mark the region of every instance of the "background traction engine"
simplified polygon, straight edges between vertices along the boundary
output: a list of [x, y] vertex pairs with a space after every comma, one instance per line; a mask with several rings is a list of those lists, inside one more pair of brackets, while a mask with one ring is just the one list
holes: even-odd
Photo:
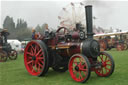
[[55, 32], [57, 33], [51, 32], [50, 31], [49, 36], [43, 36], [45, 37], [41, 40], [33, 40], [27, 44], [27, 45], [24, 52], [24, 63], [26, 68], [29, 73], [30, 74], [34, 76], [44, 76], [48, 71], [49, 67], [53, 68], [53, 70], [60, 72], [64, 72], [68, 70], [69, 68], [69, 72], [73, 80], [77, 81], [78, 82], [86, 82], [89, 78], [92, 70], [93, 71], [99, 76], [106, 77], [107, 77], [111, 75], [113, 73], [114, 69], [114, 62], [112, 56], [105, 52], [100, 52], [100, 47], [99, 43], [95, 40], [93, 39], [92, 24], [92, 6], [89, 5], [89, 6], [84, 7], [86, 8], [87, 36], [88, 37], [85, 37], [85, 33], [86, 33], [82, 28], [80, 24], [76, 24], [76, 30], [72, 31], [70, 31], [66, 28], [65, 27], [61, 27]]
[[7, 42], [7, 37], [9, 34], [5, 28], [1, 33], [0, 31], [0, 62], [4, 62], [8, 60], [6, 59], [9, 58], [11, 60], [16, 60], [17, 59], [17, 55], [18, 55], [16, 50], [12, 49], [11, 45]]

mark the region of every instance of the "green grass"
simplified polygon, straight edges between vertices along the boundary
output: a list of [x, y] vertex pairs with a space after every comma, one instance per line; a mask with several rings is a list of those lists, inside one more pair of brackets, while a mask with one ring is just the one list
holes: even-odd
[[[25, 68], [23, 58], [23, 54], [19, 55], [17, 60], [13, 61], [12, 61], [8, 59], [8, 61], [3, 63], [0, 62], [0, 85], [83, 85], [80, 83], [78, 83], [72, 80], [68, 71], [64, 73], [60, 73], [56, 72], [51, 69], [49, 71], [44, 77], [37, 77], [29, 75]], [[128, 82], [128, 50], [126, 51], [117, 51], [113, 50], [108, 52], [113, 56], [115, 63], [115, 70], [112, 76], [111, 76], [107, 78], [99, 77], [93, 72], [92, 72], [90, 77], [88, 81], [85, 83], [83, 84], [90, 85], [128, 85], [127, 80]]]

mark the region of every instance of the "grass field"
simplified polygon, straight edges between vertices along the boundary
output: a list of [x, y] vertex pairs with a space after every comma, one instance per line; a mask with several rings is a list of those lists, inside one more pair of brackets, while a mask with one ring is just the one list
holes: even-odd
[[[0, 62], [0, 85], [83, 85], [80, 83], [78, 83], [72, 80], [68, 71], [64, 73], [60, 73], [56, 72], [51, 69], [49, 71], [44, 77], [37, 77], [29, 75], [25, 68], [23, 58], [23, 54], [20, 54], [18, 57], [18, 59], [14, 61], [8, 60], [7, 62], [3, 63]], [[115, 63], [115, 70], [112, 76], [111, 76], [107, 78], [99, 77], [93, 72], [92, 72], [90, 77], [88, 81], [85, 83], [83, 84], [90, 85], [128, 85], [128, 50], [126, 51], [117, 51], [113, 50], [108, 52], [113, 56]]]

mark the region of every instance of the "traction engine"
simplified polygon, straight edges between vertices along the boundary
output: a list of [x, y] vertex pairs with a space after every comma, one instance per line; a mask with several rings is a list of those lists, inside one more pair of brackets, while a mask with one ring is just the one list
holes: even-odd
[[16, 60], [17, 58], [18, 53], [17, 52], [14, 48], [13, 50], [11, 46], [7, 41], [7, 36], [9, 35], [9, 31], [8, 33], [6, 29], [2, 29], [4, 30], [0, 32], [0, 62], [6, 62], [8, 58], [11, 60]]
[[79, 23], [77, 24], [76, 25], [76, 29], [72, 31], [64, 27], [61, 27], [55, 32], [46, 33], [46, 35], [44, 35], [42, 39], [34, 40], [30, 41], [26, 46], [24, 53], [24, 63], [27, 70], [30, 75], [37, 76], [44, 76], [48, 71], [49, 67], [50, 67], [55, 71], [60, 72], [64, 72], [68, 70], [73, 80], [77, 81], [78, 82], [85, 82], [89, 79], [91, 72], [92, 71], [93, 71], [99, 76], [103, 77], [107, 77], [111, 75], [113, 73], [114, 69], [114, 61], [111, 55], [105, 52], [100, 52], [100, 47], [99, 42], [93, 39], [93, 35], [92, 20], [92, 6], [90, 5], [86, 6], [85, 5], [86, 17], [87, 35], [85, 35], [86, 33], [83, 28]]

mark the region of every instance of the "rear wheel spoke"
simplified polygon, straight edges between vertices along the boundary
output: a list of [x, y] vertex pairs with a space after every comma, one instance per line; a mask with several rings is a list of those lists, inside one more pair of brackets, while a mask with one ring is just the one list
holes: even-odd
[[36, 62], [35, 65], [36, 71], [38, 71], [38, 67]]
[[34, 55], [34, 48], [31, 44], [31, 50]]
[[39, 56], [36, 57], [39, 58], [39, 59], [42, 58], [44, 58], [43, 53], [41, 53], [40, 55], [39, 53]]
[[41, 60], [45, 58], [43, 57], [38, 57], [37, 59]]
[[34, 54], [36, 54], [36, 49], [37, 51], [36, 45], [34, 49]]
[[39, 67], [43, 68], [43, 65], [38, 62]]
[[34, 55], [33, 51], [34, 50], [30, 49], [32, 56]]
[[41, 51], [42, 53], [42, 49], [40, 49], [36, 55], [37, 57]]
[[27, 64], [31, 64], [33, 61], [34, 60], [29, 60], [31, 61], [27, 62]]

